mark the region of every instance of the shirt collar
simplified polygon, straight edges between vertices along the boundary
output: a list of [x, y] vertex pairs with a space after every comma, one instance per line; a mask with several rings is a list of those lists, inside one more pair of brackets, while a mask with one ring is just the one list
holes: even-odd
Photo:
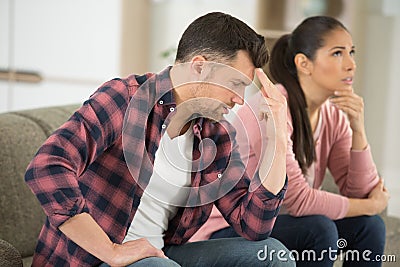
[[[163, 105], [165, 107], [174, 106], [175, 108], [176, 103], [173, 92], [173, 86], [172, 81], [170, 76], [170, 72], [173, 66], [169, 66], [159, 73], [155, 75], [156, 87], [156, 95], [159, 96], [157, 101], [159, 105]], [[194, 119], [194, 123], [192, 128], [195, 135], [199, 137], [202, 130], [202, 126], [204, 122], [204, 118], [200, 118]]]
[[155, 75], [155, 86], [157, 98], [158, 103], [164, 105], [168, 106], [171, 105], [176, 105], [176, 102], [174, 98], [173, 91], [173, 85], [171, 80], [170, 73], [172, 66], [169, 66], [159, 73]]

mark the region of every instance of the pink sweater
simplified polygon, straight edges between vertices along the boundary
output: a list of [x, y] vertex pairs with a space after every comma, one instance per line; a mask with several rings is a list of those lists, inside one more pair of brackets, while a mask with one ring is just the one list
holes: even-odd
[[[345, 114], [326, 101], [321, 107], [319, 121], [314, 138], [317, 158], [313, 166], [314, 175], [313, 186], [309, 185], [306, 178], [302, 173], [293, 151], [293, 141], [288, 137], [286, 164], [288, 180], [288, 188], [281, 210], [293, 216], [324, 215], [333, 220], [344, 218], [348, 210], [348, 198], [365, 198], [378, 182], [376, 167], [373, 160], [369, 146], [364, 151], [356, 151], [351, 149], [352, 139], [352, 132]], [[239, 109], [238, 116], [242, 118], [248, 132], [251, 146], [257, 148], [260, 141], [260, 134], [252, 121], [244, 119], [252, 113], [249, 106], [258, 114], [258, 99], [262, 96], [258, 93], [249, 99], [248, 104]], [[208, 239], [213, 232], [229, 226], [214, 205], [210, 218], [189, 241], [193, 242]], [[320, 190], [327, 168], [329, 169], [340, 191], [340, 195]], [[260, 151], [254, 151], [249, 157], [248, 166], [250, 170], [256, 167], [261, 155]], [[288, 109], [288, 136], [292, 135], [293, 129], [291, 116]], [[287, 98], [286, 90], [280, 85], [279, 88]], [[238, 140], [239, 146], [242, 140]], [[237, 124], [237, 120], [232, 124]]]

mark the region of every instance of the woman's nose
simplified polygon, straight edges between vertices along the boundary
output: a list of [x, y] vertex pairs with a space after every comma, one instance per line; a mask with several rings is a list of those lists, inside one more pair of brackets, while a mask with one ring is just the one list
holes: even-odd
[[356, 64], [355, 60], [352, 56], [348, 56], [348, 60], [347, 58], [345, 65], [345, 69], [348, 71], [355, 70], [356, 68]]

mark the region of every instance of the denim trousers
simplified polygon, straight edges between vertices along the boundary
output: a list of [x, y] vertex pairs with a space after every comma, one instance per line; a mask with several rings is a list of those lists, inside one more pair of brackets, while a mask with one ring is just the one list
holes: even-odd
[[[343, 266], [381, 266], [380, 256], [384, 254], [385, 238], [386, 231], [384, 222], [381, 217], [377, 215], [373, 216], [363, 216], [347, 218], [333, 221], [325, 216], [320, 215], [316, 215], [300, 217], [295, 217], [288, 215], [279, 215], [275, 223], [271, 236], [279, 240], [291, 251], [292, 259], [296, 259], [296, 266], [333, 266], [335, 259], [341, 259], [343, 262]], [[214, 233], [210, 238], [219, 238], [234, 237], [238, 235], [231, 228], [225, 228]]]
[[[146, 267], [150, 266], [159, 267], [176, 267], [180, 266], [189, 267], [206, 267], [219, 266], [236, 267], [249, 266], [253, 267], [262, 266], [278, 267], [295, 266], [295, 262], [289, 257], [289, 251], [278, 240], [271, 238], [259, 241], [250, 241], [240, 237], [228, 238], [217, 239], [188, 243], [182, 245], [168, 246], [164, 247], [163, 250], [168, 259], [153, 257], [143, 259], [128, 266], [131, 267]], [[100, 267], [105, 267], [109, 265], [103, 263]]]

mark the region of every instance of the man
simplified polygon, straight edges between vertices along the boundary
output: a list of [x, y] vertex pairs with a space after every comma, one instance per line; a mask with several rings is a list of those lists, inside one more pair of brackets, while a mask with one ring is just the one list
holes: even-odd
[[[255, 71], [264, 88], [270, 111], [275, 118], [276, 136], [286, 136], [286, 102], [260, 69], [268, 60], [264, 39], [244, 23], [226, 14], [215, 12], [202, 16], [189, 25], [179, 43], [175, 65], [167, 68], [159, 74], [133, 75], [125, 79], [115, 79], [105, 83], [43, 145], [28, 167], [25, 179], [45, 210], [47, 219], [40, 234], [33, 262], [33, 266], [156, 266], [230, 266], [248, 264], [252, 266], [293, 266], [290, 260], [279, 261], [276, 257], [260, 257], [260, 253], [266, 254], [265, 248], [287, 252], [283, 245], [276, 240], [268, 238], [286, 189], [285, 160], [286, 144], [277, 143], [276, 159], [271, 163], [264, 159], [254, 180], [260, 181], [259, 185], [250, 191], [251, 178], [246, 174], [246, 166], [240, 159], [232, 126], [221, 118], [236, 104], [242, 104], [244, 89], [253, 80]], [[186, 243], [209, 217], [213, 202], [226, 219], [243, 238]]]

